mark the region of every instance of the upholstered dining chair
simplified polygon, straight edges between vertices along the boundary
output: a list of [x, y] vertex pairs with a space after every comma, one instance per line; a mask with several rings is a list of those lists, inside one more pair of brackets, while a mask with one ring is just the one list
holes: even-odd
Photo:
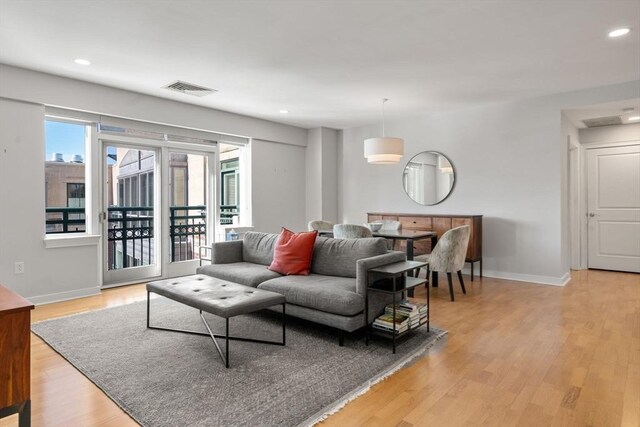
[[327, 231], [331, 232], [333, 229], [334, 223], [330, 221], [320, 220], [313, 220], [308, 223], [308, 231]]
[[365, 238], [373, 237], [370, 229], [366, 227], [354, 224], [337, 224], [333, 226], [333, 237], [337, 239]]
[[[421, 255], [414, 257], [414, 260], [428, 263], [427, 270], [427, 278], [430, 272], [446, 272], [448, 281], [451, 301], [454, 301], [454, 295], [452, 279], [452, 273], [456, 271], [462, 290], [465, 295], [466, 291], [461, 271], [464, 265], [470, 233], [470, 227], [467, 225], [451, 229], [444, 233], [437, 243], [430, 254]], [[420, 269], [417, 269], [416, 276], [418, 275]]]

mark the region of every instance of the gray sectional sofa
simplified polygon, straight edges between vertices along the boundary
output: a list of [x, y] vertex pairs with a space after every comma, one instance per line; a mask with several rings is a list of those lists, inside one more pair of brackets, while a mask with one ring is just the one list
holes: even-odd
[[[335, 328], [339, 331], [340, 345], [343, 345], [343, 331], [352, 332], [365, 326], [365, 297], [367, 290], [366, 273], [369, 268], [406, 260], [406, 255], [402, 252], [391, 252], [387, 250], [386, 240], [382, 238], [348, 239], [337, 239], [318, 237], [315, 243], [310, 276], [284, 276], [268, 269], [273, 257], [274, 246], [279, 235], [255, 232], [247, 232], [244, 236], [244, 240], [237, 241], [217, 242], [212, 245], [211, 264], [199, 267], [196, 272], [237, 283], [284, 294], [287, 304], [287, 314]], [[375, 293], [369, 296], [369, 319], [379, 315], [390, 301], [387, 294]]]

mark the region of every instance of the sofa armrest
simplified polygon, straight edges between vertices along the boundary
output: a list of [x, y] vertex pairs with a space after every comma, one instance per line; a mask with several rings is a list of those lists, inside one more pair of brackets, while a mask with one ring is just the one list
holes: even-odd
[[364, 296], [367, 290], [367, 271], [370, 269], [397, 262], [406, 261], [406, 253], [398, 251], [390, 251], [385, 254], [375, 256], [361, 259], [356, 262], [356, 292]]
[[231, 240], [233, 241], [216, 242], [212, 244], [211, 259], [211, 264], [224, 264], [238, 262], [243, 262], [243, 240]]

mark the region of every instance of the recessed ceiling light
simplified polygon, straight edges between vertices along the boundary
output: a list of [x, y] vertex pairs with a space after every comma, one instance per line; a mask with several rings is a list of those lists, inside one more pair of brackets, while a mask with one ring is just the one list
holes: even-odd
[[629, 33], [630, 32], [630, 28], [619, 28], [609, 32], [608, 36], [612, 38], [620, 37], [625, 35]]
[[91, 65], [91, 62], [88, 60], [80, 58], [77, 58], [73, 61], [77, 64], [80, 65], [87, 66]]
[[628, 118], [629, 121], [640, 121], [640, 116], [633, 116]]
[[278, 111], [282, 114], [287, 114], [290, 112], [288, 111], [289, 110], [283, 109]]

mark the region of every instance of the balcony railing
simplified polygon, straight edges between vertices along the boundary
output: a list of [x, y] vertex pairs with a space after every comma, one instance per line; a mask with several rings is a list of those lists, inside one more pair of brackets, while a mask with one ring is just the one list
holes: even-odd
[[237, 205], [220, 205], [220, 225], [228, 225], [232, 224], [233, 217], [239, 215], [239, 210]]
[[198, 253], [194, 247], [206, 245], [206, 206], [202, 205], [196, 206], [174, 206], [170, 207], [170, 224], [171, 252], [171, 260], [174, 262], [194, 259]]
[[[108, 263], [109, 269], [118, 269], [153, 264], [155, 260], [153, 207], [129, 206], [127, 207], [109, 207], [107, 218]], [[169, 232], [171, 245], [170, 250], [170, 259], [174, 262], [194, 259], [199, 256], [196, 247], [206, 245], [206, 206], [202, 205], [170, 207]], [[46, 208], [46, 223], [47, 233], [77, 233], [86, 231], [85, 222], [85, 208]], [[237, 215], [237, 206], [225, 206], [225, 216], [221, 215], [221, 224], [224, 217], [224, 224], [231, 224], [233, 215]]]
[[154, 226], [153, 207], [109, 207], [107, 218], [108, 264], [110, 270], [138, 266], [149, 265], [155, 262], [154, 239]]
[[46, 234], [72, 233], [86, 232], [85, 220], [85, 208], [46, 207]]

